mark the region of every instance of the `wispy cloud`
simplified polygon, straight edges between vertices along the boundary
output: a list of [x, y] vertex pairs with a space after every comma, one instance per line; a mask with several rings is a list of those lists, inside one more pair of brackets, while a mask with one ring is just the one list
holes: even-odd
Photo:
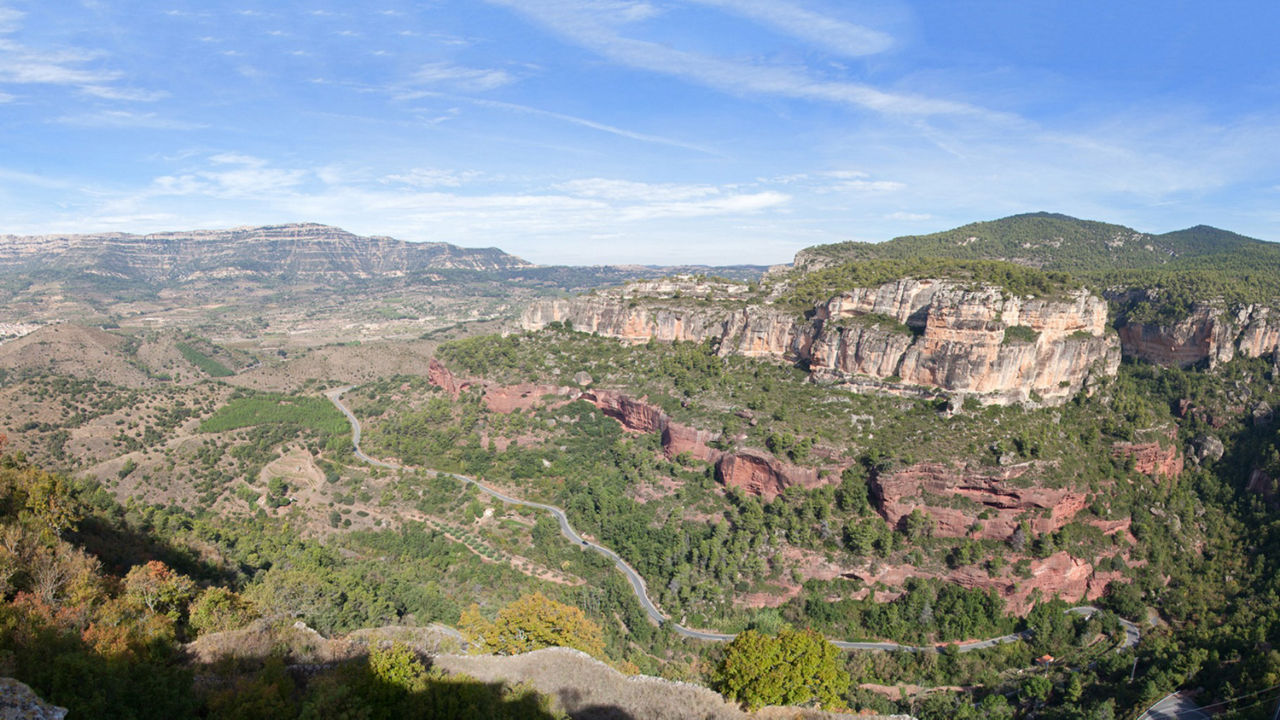
[[[597, 2], [590, 0], [488, 0], [525, 15], [575, 43], [615, 62], [631, 67], [678, 77], [727, 92], [744, 95], [766, 95], [831, 102], [855, 106], [887, 114], [914, 116], [945, 115], [967, 115], [997, 117], [996, 113], [966, 103], [917, 95], [885, 91], [862, 83], [825, 79], [803, 69], [718, 58], [624, 35], [621, 30], [636, 20], [651, 17], [655, 11], [646, 3]], [[760, 4], [757, 11], [766, 15], [766, 4]]]
[[665, 183], [657, 184], [615, 179], [597, 178], [583, 178], [556, 184], [554, 189], [576, 196], [602, 199], [611, 201], [644, 202], [667, 202], [706, 198], [719, 195], [722, 190], [714, 186]]
[[166, 118], [155, 113], [143, 113], [119, 110], [105, 110], [97, 112], [58, 117], [56, 122], [63, 125], [82, 127], [113, 128], [138, 128], [164, 130], [195, 130], [205, 127], [205, 125]]
[[202, 195], [223, 199], [259, 198], [266, 196], [278, 196], [291, 190], [302, 183], [307, 175], [307, 171], [296, 169], [283, 169], [271, 167], [267, 161], [253, 156], [234, 153], [224, 153], [209, 157], [212, 167], [185, 174], [163, 176], [156, 179], [142, 196], [187, 195]]
[[717, 7], [762, 22], [777, 30], [809, 42], [827, 51], [846, 56], [857, 57], [880, 53], [892, 47], [894, 40], [889, 34], [861, 26], [808, 10], [793, 3], [779, 0], [692, 0], [700, 4]]
[[[94, 191], [95, 205], [61, 221], [46, 221], [46, 226], [85, 230], [110, 226], [140, 232], [170, 228], [177, 217], [184, 225], [208, 227], [297, 220], [324, 222], [371, 234], [388, 234], [405, 239], [439, 239], [462, 244], [497, 244], [517, 253], [540, 247], [544, 258], [591, 260], [591, 238], [618, 237], [625, 246], [666, 227], [685, 227], [681, 223], [736, 223], [784, 212], [792, 196], [769, 188], [728, 185], [657, 183], [594, 177], [539, 184], [529, 179], [505, 180], [467, 169], [423, 168], [383, 177], [359, 168], [286, 168], [256, 155], [228, 152], [190, 158], [195, 164], [186, 171], [156, 177], [143, 189], [131, 192]], [[664, 255], [690, 256], [689, 237], [653, 241], [671, 245]], [[642, 245], [627, 261], [639, 260], [652, 252], [653, 245]], [[701, 238], [705, 243], [734, 241], [729, 237]], [[549, 238], [560, 238], [555, 250], [546, 244]], [[695, 243], [700, 253], [709, 245]]]
[[86, 94], [105, 99], [142, 102], [151, 102], [168, 97], [169, 93], [162, 91], [142, 90], [144, 89], [93, 85], [89, 85], [79, 88]]
[[641, 142], [671, 146], [713, 155], [720, 154], [705, 146], [660, 136], [638, 132], [576, 116], [508, 102], [474, 98], [459, 98], [462, 100], [478, 105], [549, 118]]
[[411, 76], [411, 83], [416, 84], [437, 86], [442, 85], [469, 92], [483, 92], [507, 85], [515, 81], [514, 76], [504, 70], [498, 69], [465, 67], [443, 62], [426, 64]]
[[433, 188], [444, 187], [455, 188], [478, 179], [484, 174], [477, 171], [460, 171], [432, 168], [416, 168], [404, 173], [398, 173], [385, 176], [382, 181], [388, 184], [398, 184], [418, 188]]
[[88, 94], [108, 100], [149, 101], [164, 95], [134, 88], [117, 88], [112, 85], [124, 76], [117, 70], [93, 66], [106, 55], [102, 52], [77, 48], [51, 49], [36, 48], [14, 41], [6, 36], [16, 33], [21, 27], [24, 13], [0, 5], [0, 84], [73, 86]]

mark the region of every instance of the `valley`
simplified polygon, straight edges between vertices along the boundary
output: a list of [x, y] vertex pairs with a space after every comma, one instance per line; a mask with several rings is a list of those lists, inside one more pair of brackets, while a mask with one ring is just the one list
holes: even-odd
[[[1280, 395], [1280, 248], [1209, 227], [1158, 235], [1041, 212], [881, 243], [811, 247], [784, 268], [544, 268], [500, 252], [359, 237], [314, 224], [172, 235], [8, 239], [0, 256], [10, 336], [0, 343], [0, 431], [6, 439], [5, 528], [26, 540], [6, 542], [5, 623], [76, 639], [87, 667], [107, 649], [86, 629], [106, 623], [103, 607], [130, 617], [120, 648], [152, 632], [178, 654], [145, 660], [182, 688], [182, 672], [210, 673], [230, 656], [189, 667], [176, 648], [256, 627], [301, 623], [337, 643], [368, 628], [456, 628], [475, 645], [484, 623], [533, 596], [574, 609], [599, 634], [591, 654], [619, 671], [711, 686], [751, 707], [761, 704], [723, 673], [751, 642], [798, 642], [803, 630], [835, 642], [833, 685], [812, 696], [837, 711], [937, 717], [1131, 717], [1177, 689], [1194, 689], [1238, 718], [1231, 699], [1278, 683], [1280, 624], [1273, 607]], [[155, 561], [190, 584], [170, 608], [127, 606], [123, 579], [41, 585], [36, 557], [90, 577], [122, 578]], [[242, 660], [189, 710], [213, 718], [231, 697], [267, 697], [271, 669], [316, 661], [300, 649]], [[102, 709], [34, 669], [34, 647], [12, 634], [0, 651], [0, 665], [55, 704]], [[73, 502], [76, 528], [41, 536], [36, 484], [47, 470]], [[196, 596], [225, 592], [219, 623], [198, 620]], [[324, 685], [290, 679], [293, 698], [312, 698]]]

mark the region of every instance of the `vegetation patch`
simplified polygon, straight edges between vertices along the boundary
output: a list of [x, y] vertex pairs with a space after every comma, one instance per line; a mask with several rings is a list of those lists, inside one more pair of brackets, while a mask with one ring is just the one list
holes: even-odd
[[342, 434], [349, 431], [348, 420], [327, 399], [322, 398], [266, 393], [233, 396], [227, 404], [217, 410], [200, 424], [200, 432], [214, 433], [267, 424], [290, 424], [307, 428], [326, 435]]
[[1020, 325], [1015, 325], [1005, 328], [1002, 344], [1023, 343], [1034, 344], [1040, 336], [1039, 332], [1029, 327]]
[[186, 360], [190, 362], [210, 377], [218, 378], [231, 376], [235, 373], [217, 360], [187, 343], [179, 342], [174, 345]]

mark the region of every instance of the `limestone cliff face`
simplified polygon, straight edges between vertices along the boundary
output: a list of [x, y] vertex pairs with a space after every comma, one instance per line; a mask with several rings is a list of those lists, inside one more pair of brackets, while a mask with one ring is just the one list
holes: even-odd
[[[820, 378], [840, 380], [856, 375], [899, 378], [904, 383], [975, 394], [992, 402], [1016, 402], [1030, 399], [1033, 393], [1047, 401], [1062, 400], [1078, 392], [1093, 369], [1113, 375], [1120, 359], [1118, 342], [1107, 330], [1107, 308], [1104, 300], [1084, 291], [1062, 301], [1009, 297], [996, 288], [968, 289], [943, 281], [903, 279], [874, 289], [848, 292], [817, 308], [811, 367]], [[866, 319], [884, 316], [897, 320], [900, 325], [888, 327], [886, 323], [866, 323]]]
[[777, 359], [808, 364], [815, 380], [868, 388], [868, 380], [973, 394], [986, 402], [1009, 403], [1038, 398], [1048, 402], [1060, 401], [1076, 393], [1093, 371], [1113, 375], [1120, 360], [1119, 343], [1107, 327], [1107, 306], [1102, 299], [1083, 291], [1066, 299], [1045, 300], [1008, 297], [995, 288], [968, 289], [948, 281], [910, 278], [843, 293], [816, 307], [809, 320], [801, 320], [766, 303], [731, 306], [681, 294], [679, 303], [671, 294], [645, 297], [634, 292], [534, 302], [523, 315], [522, 327], [536, 331], [551, 322], [570, 322], [575, 329], [621, 339], [627, 342], [717, 340], [720, 353]]
[[1125, 323], [1119, 329], [1124, 355], [1167, 366], [1186, 367], [1206, 362], [1212, 367], [1231, 360], [1238, 354], [1250, 357], [1260, 357], [1280, 351], [1280, 311], [1260, 305], [1246, 305], [1233, 312], [1209, 305], [1196, 305], [1185, 319], [1173, 325]]

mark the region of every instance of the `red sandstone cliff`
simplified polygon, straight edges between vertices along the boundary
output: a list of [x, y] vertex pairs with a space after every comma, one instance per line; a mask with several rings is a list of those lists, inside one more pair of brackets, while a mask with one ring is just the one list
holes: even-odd
[[[1086, 506], [1086, 494], [1076, 490], [1020, 486], [1012, 481], [1020, 477], [1030, 469], [1030, 463], [999, 470], [984, 470], [969, 468], [954, 468], [938, 463], [920, 463], [898, 471], [873, 475], [870, 484], [871, 496], [878, 512], [894, 527], [917, 508], [930, 516], [934, 523], [934, 534], [943, 537], [961, 537], [968, 536], [1003, 540], [1008, 539], [1023, 520], [1028, 520], [1034, 533], [1052, 532], [1065, 525]], [[969, 531], [977, 525], [976, 533]]]
[[1165, 447], [1158, 442], [1134, 443], [1118, 442], [1113, 445], [1113, 455], [1120, 457], [1131, 457], [1134, 461], [1134, 470], [1152, 477], [1178, 478], [1184, 469], [1184, 456], [1176, 446]]
[[[766, 452], [749, 450], [729, 454], [710, 446], [718, 434], [674, 422], [660, 407], [613, 390], [592, 390], [581, 392], [570, 387], [532, 384], [500, 385], [481, 380], [461, 380], [434, 358], [428, 368], [428, 381], [455, 397], [468, 388], [479, 387], [483, 389], [483, 399], [488, 409], [494, 412], [506, 413], [545, 403], [548, 396], [555, 396], [561, 402], [579, 399], [589, 402], [633, 432], [660, 434], [665, 455], [672, 458], [685, 453], [693, 458], [715, 464], [717, 479], [727, 487], [738, 487], [769, 500], [793, 485], [815, 487], [823, 484], [817, 469], [786, 463]], [[838, 477], [840, 468], [836, 468], [833, 477]]]

